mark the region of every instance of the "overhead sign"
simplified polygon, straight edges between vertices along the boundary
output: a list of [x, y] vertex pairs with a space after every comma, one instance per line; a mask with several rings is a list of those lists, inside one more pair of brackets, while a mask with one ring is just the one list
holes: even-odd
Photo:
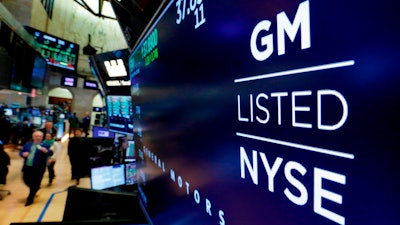
[[122, 59], [115, 59], [117, 60], [104, 61], [104, 65], [107, 71], [109, 77], [122, 77], [127, 76], [127, 72], [124, 63]]
[[119, 80], [110, 80], [106, 82], [107, 86], [130, 86], [131, 84], [132, 83], [128, 80], [129, 81]]
[[94, 90], [98, 89], [98, 85], [96, 81], [88, 80], [84, 80], [84, 84], [83, 87], [87, 89], [94, 89]]
[[76, 87], [77, 85], [77, 79], [76, 77], [64, 76], [63, 76], [61, 80], [61, 85], [63, 86], [72, 87]]
[[105, 94], [116, 94], [129, 95], [130, 87], [130, 79], [128, 75], [128, 61], [129, 53], [128, 49], [123, 49], [119, 50], [115, 50], [115, 51], [98, 54], [89, 57], [90, 65], [95, 77], [104, 93]]

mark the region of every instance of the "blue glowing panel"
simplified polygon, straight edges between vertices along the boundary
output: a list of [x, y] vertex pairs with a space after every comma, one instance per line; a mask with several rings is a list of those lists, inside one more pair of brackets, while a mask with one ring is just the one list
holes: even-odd
[[164, 12], [155, 22], [129, 57], [129, 73], [131, 77], [131, 90], [134, 112], [134, 127], [139, 194], [146, 212], [154, 225], [190, 224], [195, 225], [257, 225], [272, 224], [277, 225], [398, 224], [400, 179], [399, 171], [400, 83], [400, 46], [398, 40], [400, 29], [396, 29], [400, 15], [391, 1], [372, 2], [360, 1], [274, 1], [223, 0], [205, 1], [180, 0], [168, 2]]

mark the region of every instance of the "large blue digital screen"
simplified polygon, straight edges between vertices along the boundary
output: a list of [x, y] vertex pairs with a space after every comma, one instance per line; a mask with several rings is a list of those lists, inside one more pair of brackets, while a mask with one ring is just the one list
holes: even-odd
[[151, 224], [160, 225], [184, 224], [199, 225], [267, 225], [328, 225], [343, 224], [352, 225], [399, 224], [399, 201], [400, 181], [399, 177], [400, 77], [399, 15], [393, 1], [298, 1], [292, 0], [250, 1], [246, 0], [228, 1], [177, 0], [167, 2], [164, 13], [157, 19], [130, 56], [129, 67], [133, 105], [134, 125], [139, 195]]

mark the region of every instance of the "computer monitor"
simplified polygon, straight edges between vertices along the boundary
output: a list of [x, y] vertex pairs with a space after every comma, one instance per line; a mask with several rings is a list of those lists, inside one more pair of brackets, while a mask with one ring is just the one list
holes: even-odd
[[125, 157], [124, 161], [127, 163], [136, 161], [135, 156], [135, 142], [132, 140], [128, 140], [128, 145], [125, 151], [126, 151], [125, 153]]
[[75, 187], [77, 186], [68, 187], [68, 193], [63, 216], [63, 222], [70, 222], [74, 224], [83, 224], [90, 221], [94, 224], [101, 224], [106, 221], [113, 222], [120, 222], [122, 225], [129, 221], [129, 224], [149, 224], [139, 204], [137, 195], [131, 193], [127, 193], [103, 190], [97, 190]]
[[125, 185], [133, 185], [137, 183], [136, 168], [136, 162], [133, 162], [125, 164]]
[[104, 127], [97, 126], [93, 126], [92, 129], [92, 137], [101, 138], [107, 137], [108, 138], [114, 138], [115, 135], [114, 132], [110, 131], [108, 128]]
[[10, 108], [4, 108], [4, 115], [8, 116], [12, 116], [13, 114], [13, 110]]
[[30, 111], [31, 115], [37, 117], [41, 116], [41, 110], [38, 108], [32, 108]]
[[33, 117], [32, 121], [32, 125], [33, 124], [37, 126], [40, 126], [42, 123], [42, 118], [39, 116], [33, 116], [32, 119]]
[[95, 190], [104, 190], [106, 189], [115, 187], [125, 185], [125, 165], [123, 164], [117, 164], [115, 165], [111, 165], [99, 167], [91, 168], [91, 175], [90, 180], [91, 184], [91, 188]]

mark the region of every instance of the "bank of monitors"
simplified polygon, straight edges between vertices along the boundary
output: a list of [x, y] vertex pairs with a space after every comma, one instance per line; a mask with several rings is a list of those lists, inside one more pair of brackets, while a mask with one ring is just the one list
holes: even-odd
[[60, 83], [61, 86], [70, 87], [76, 87], [78, 82], [78, 78], [76, 77], [71, 76], [67, 75], [66, 75], [62, 77]]

